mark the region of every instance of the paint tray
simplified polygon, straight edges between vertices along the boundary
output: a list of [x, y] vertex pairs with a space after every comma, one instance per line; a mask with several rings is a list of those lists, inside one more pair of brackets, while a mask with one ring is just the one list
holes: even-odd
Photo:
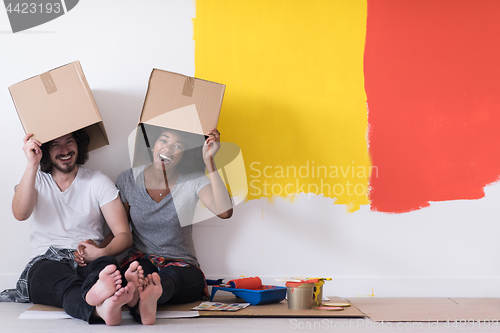
[[286, 295], [287, 288], [281, 286], [263, 285], [259, 288], [255, 289], [245, 289], [226, 287], [221, 287], [213, 286], [212, 289], [210, 301], [212, 301], [216, 292], [219, 290], [231, 292], [237, 297], [239, 297], [245, 300], [245, 302], [255, 305], [272, 303], [276, 303], [281, 301], [281, 300], [285, 299]]

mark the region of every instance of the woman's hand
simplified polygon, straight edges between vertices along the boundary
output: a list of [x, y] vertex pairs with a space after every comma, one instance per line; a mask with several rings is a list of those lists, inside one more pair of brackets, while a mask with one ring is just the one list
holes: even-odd
[[211, 166], [213, 168], [214, 166], [213, 159], [216, 153], [219, 151], [220, 147], [220, 133], [217, 129], [213, 129], [206, 134], [208, 137], [205, 142], [203, 148], [203, 158], [205, 162], [205, 163], [209, 169], [209, 171], [213, 171], [215, 170], [210, 170]]

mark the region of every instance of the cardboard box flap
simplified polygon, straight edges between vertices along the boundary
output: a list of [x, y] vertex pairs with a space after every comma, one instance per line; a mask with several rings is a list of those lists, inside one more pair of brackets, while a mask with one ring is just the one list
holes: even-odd
[[14, 103], [25, 132], [34, 134], [34, 138], [44, 143], [84, 127], [91, 137], [91, 144], [89, 151], [109, 144], [105, 129], [98, 109], [80, 63], [76, 61], [23, 81], [9, 87]]
[[217, 127], [223, 97], [225, 89], [225, 85], [186, 76], [179, 74], [157, 69], [153, 69], [150, 77], [148, 89], [143, 108], [139, 122], [201, 134], [205, 134], [210, 130]]
[[89, 151], [91, 151], [109, 144], [109, 141], [102, 121], [101, 121], [94, 124], [84, 128], [84, 129], [89, 136], [90, 138], [90, 142], [88, 148]]

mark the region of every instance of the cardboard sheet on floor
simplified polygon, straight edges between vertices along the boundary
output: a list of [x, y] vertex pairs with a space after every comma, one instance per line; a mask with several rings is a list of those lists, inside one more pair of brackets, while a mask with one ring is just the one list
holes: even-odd
[[[158, 313], [157, 318], [173, 318], [200, 317], [266, 317], [277, 318], [282, 317], [325, 318], [360, 318], [365, 316], [354, 306], [347, 307], [340, 311], [333, 311], [310, 309], [312, 310], [288, 310], [288, 306], [286, 300], [278, 303], [250, 306], [244, 309], [233, 312], [225, 311], [195, 311], [189, 310], [193, 307], [199, 305], [201, 301], [191, 303], [175, 305], [163, 305], [158, 307]], [[19, 319], [62, 319], [70, 317], [60, 308], [42, 305], [34, 305], [22, 314]], [[245, 302], [232, 296], [216, 296], [213, 301], [227, 303], [239, 303]], [[329, 297], [330, 302], [345, 302], [345, 300], [335, 297]], [[131, 317], [124, 306], [123, 318], [127, 318]]]
[[[35, 304], [26, 311], [20, 314], [19, 319], [72, 319], [72, 317], [65, 313], [62, 308], [54, 307], [45, 305]], [[163, 319], [170, 318], [183, 318], [198, 317], [198, 311], [186, 311], [157, 311], [157, 318]], [[122, 319], [132, 318], [126, 306], [122, 310]]]
[[[274, 318], [285, 317], [293, 318], [297, 317], [312, 318], [357, 318], [364, 317], [363, 313], [353, 306], [347, 307], [340, 311], [316, 310], [317, 309], [303, 310], [289, 310], [286, 299], [279, 303], [265, 304], [248, 307], [234, 312], [226, 311], [199, 311], [199, 316], [202, 317], [266, 317]], [[162, 305], [157, 310], [180, 311], [184, 311], [200, 304], [201, 300], [196, 302], [176, 305]], [[233, 296], [216, 296], [213, 301], [225, 303], [242, 303], [244, 301]], [[330, 302], [345, 302], [345, 300], [335, 297], [329, 297]]]
[[355, 306], [368, 317], [374, 321], [395, 322], [409, 321], [410, 322], [448, 321], [453, 322], [467, 321], [472, 320], [477, 321], [500, 320], [500, 299], [496, 298], [381, 298], [374, 297], [370, 298], [349, 298], [348, 301]]

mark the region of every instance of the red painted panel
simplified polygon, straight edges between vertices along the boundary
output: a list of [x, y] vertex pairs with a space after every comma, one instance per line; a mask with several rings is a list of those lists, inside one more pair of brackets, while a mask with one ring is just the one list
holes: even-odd
[[372, 163], [379, 171], [372, 174], [370, 195], [372, 210], [385, 212], [402, 213], [428, 206], [430, 201], [441, 201], [463, 199], [477, 199], [484, 196], [483, 187], [499, 179], [500, 165], [500, 0], [368, 0], [367, 37], [364, 63], [365, 83], [369, 113], [369, 140]]

